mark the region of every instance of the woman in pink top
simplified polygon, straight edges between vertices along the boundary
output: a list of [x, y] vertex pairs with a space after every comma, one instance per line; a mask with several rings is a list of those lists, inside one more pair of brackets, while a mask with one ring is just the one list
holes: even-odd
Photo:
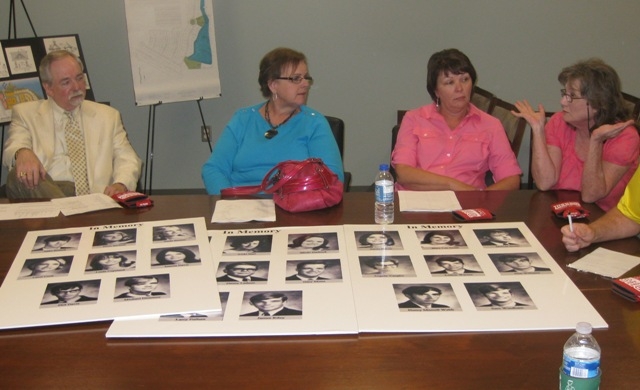
[[515, 104], [519, 112], [512, 112], [516, 116], [525, 118], [532, 128], [532, 162], [531, 171], [537, 187], [541, 190], [564, 189], [581, 191], [582, 201], [590, 203], [594, 202], [604, 210], [608, 210], [616, 205], [638, 165], [640, 138], [622, 97], [620, 80], [615, 70], [600, 59], [589, 59], [565, 68], [560, 72], [558, 79], [562, 86], [560, 103], [563, 110], [553, 115], [545, 126], [545, 111], [541, 104], [536, 112], [526, 100]]
[[[513, 190], [519, 188], [521, 171], [502, 125], [499, 120], [483, 112], [469, 102], [476, 79], [476, 72], [468, 57], [457, 49], [448, 49], [432, 54], [427, 67], [427, 89], [434, 103], [407, 112], [402, 121], [392, 156], [392, 161], [397, 177], [397, 189], [418, 190]], [[494, 182], [487, 187], [485, 177], [488, 170], [492, 173]]]

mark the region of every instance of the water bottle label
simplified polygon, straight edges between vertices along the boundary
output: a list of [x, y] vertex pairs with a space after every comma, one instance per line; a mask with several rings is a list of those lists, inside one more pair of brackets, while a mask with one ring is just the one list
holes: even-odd
[[375, 184], [375, 196], [376, 202], [380, 202], [389, 203], [394, 201], [394, 189], [393, 182], [389, 181], [377, 181]]
[[600, 358], [595, 359], [583, 360], [574, 358], [565, 354], [563, 356], [563, 364], [562, 369], [565, 374], [575, 378], [592, 378], [597, 376], [598, 374], [600, 363]]

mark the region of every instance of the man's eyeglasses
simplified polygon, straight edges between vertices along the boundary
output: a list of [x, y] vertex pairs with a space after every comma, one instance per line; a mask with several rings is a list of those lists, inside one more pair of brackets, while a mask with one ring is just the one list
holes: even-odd
[[310, 75], [305, 76], [299, 75], [293, 75], [295, 76], [287, 77], [279, 77], [276, 79], [284, 80], [288, 80], [295, 84], [299, 84], [303, 81], [301, 80], [306, 80], [310, 83], [308, 84], [313, 84], [313, 79]]
[[573, 95], [569, 93], [567, 93], [566, 89], [562, 89], [560, 90], [561, 94], [561, 98], [566, 98], [568, 103], [570, 103], [574, 100], [587, 99], [584, 97], [578, 97]]

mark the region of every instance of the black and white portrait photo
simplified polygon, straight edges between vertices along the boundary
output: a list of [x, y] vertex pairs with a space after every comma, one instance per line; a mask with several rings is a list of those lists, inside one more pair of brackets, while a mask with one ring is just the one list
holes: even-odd
[[85, 280], [79, 281], [53, 283], [49, 283], [46, 288], [41, 305], [41, 307], [68, 306], [73, 305], [95, 304], [98, 300], [98, 296], [101, 280]]
[[465, 283], [465, 287], [478, 310], [525, 310], [536, 309], [534, 304], [529, 295], [520, 282], [496, 282], [494, 283]]
[[505, 274], [548, 274], [552, 273], [551, 269], [547, 267], [543, 260], [539, 256], [537, 253], [508, 253], [504, 254], [489, 254], [489, 256], [500, 273]]
[[466, 248], [467, 245], [461, 234], [458, 230], [432, 230], [428, 231], [416, 231], [416, 234], [420, 242], [422, 249], [455, 249]]
[[302, 291], [267, 291], [265, 292], [244, 292], [243, 303], [241, 318], [256, 319], [265, 319], [301, 318], [302, 314]]
[[82, 233], [69, 233], [67, 234], [61, 234], [41, 236], [37, 238], [34, 246], [32, 252], [36, 253], [43, 252], [64, 251], [77, 250]]
[[95, 232], [94, 236], [93, 247], [112, 247], [117, 246], [132, 245], [136, 243], [137, 229], [133, 228], [131, 229], [107, 230], [103, 231], [99, 231]]
[[342, 281], [342, 270], [340, 264], [340, 260], [336, 259], [331, 259], [329, 260], [323, 259], [317, 260], [291, 260], [287, 261], [287, 274], [286, 281], [287, 283], [294, 282], [303, 283], [339, 281]]
[[151, 255], [152, 261], [151, 265], [153, 268], [162, 267], [176, 267], [183, 266], [200, 265], [201, 263], [199, 248], [196, 244], [191, 246], [170, 247], [164, 248], [156, 248], [151, 250]]
[[429, 268], [430, 272], [433, 276], [482, 276], [484, 274], [474, 255], [470, 254], [454, 254], [450, 255], [425, 255], [424, 258]]
[[383, 251], [390, 250], [402, 250], [403, 248], [402, 242], [398, 231], [388, 231], [355, 231], [355, 237], [357, 241], [358, 249], [383, 250]]
[[117, 301], [126, 300], [124, 301], [132, 300], [166, 298], [170, 297], [170, 274], [157, 274], [155, 275], [147, 275], [117, 278], [115, 291], [117, 295], [113, 298]]
[[153, 226], [153, 241], [156, 242], [185, 241], [190, 240], [195, 240], [195, 228], [193, 224], [179, 224], [175, 225], [171, 225]]
[[410, 256], [401, 255], [403, 256], [359, 256], [360, 267], [363, 277], [411, 277], [415, 276], [415, 272]]
[[86, 267], [85, 269], [86, 273], [95, 272], [110, 272], [130, 270], [135, 270], [136, 266], [136, 259], [137, 255], [135, 250], [131, 250], [127, 251], [111, 252], [89, 254]]
[[268, 279], [269, 269], [269, 261], [236, 261], [234, 262], [220, 262], [216, 276], [216, 280], [218, 283], [231, 284], [243, 284], [266, 283]]
[[18, 279], [35, 278], [41, 278], [65, 275], [68, 274], [73, 260], [73, 256], [52, 256], [48, 257], [35, 259], [26, 259]]
[[460, 306], [451, 285], [447, 283], [430, 283], [428, 284], [393, 284], [393, 287], [400, 311], [448, 311], [461, 310]]
[[339, 251], [338, 242], [336, 233], [311, 233], [307, 234], [290, 234], [288, 238], [288, 254], [329, 253], [334, 253]]
[[518, 247], [531, 246], [528, 242], [517, 228], [508, 228], [506, 229], [476, 229], [474, 232], [481, 244], [486, 247]]
[[225, 247], [223, 251], [223, 255], [246, 255], [262, 253], [263, 254], [270, 253], [273, 239], [272, 235], [240, 235], [236, 236], [229, 236], [226, 238]]

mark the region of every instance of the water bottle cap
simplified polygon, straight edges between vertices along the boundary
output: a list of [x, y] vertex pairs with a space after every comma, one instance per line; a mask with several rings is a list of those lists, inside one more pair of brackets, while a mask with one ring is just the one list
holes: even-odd
[[592, 326], [590, 323], [586, 322], [578, 322], [576, 326], [576, 331], [581, 334], [591, 334], [592, 330]]
[[379, 169], [381, 171], [388, 171], [389, 169], [389, 165], [387, 164], [380, 164]]

